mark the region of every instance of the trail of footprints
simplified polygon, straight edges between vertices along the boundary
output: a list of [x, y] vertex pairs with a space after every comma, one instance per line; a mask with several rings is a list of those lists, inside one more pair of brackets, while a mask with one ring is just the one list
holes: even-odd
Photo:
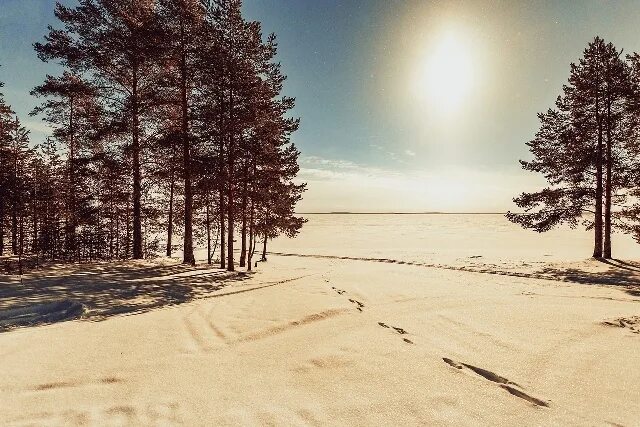
[[[379, 325], [385, 328], [391, 328], [396, 332], [401, 335], [406, 335], [407, 331], [400, 327], [391, 326], [386, 324], [382, 322], [378, 322]], [[347, 299], [352, 303], [356, 305], [356, 308], [359, 312], [363, 312], [365, 305], [359, 301], [352, 298]], [[340, 295], [346, 294], [346, 291], [332, 286], [333, 290]], [[410, 344], [415, 344], [409, 338], [403, 337], [403, 342]], [[329, 280], [325, 279], [325, 282], [329, 283]]]
[[[548, 407], [549, 403], [525, 393], [520, 385], [508, 379], [488, 370], [465, 363], [455, 361], [449, 358], [444, 357], [442, 360], [449, 365], [459, 370], [467, 369], [480, 376], [492, 382], [496, 383], [503, 389], [512, 395], [527, 401], [536, 406], [544, 407]], [[392, 329], [400, 335], [407, 335], [408, 333], [405, 329], [378, 321], [378, 325], [387, 329]], [[356, 305], [356, 307], [361, 313], [365, 306], [359, 301], [349, 298], [350, 302]], [[338, 295], [342, 295], [347, 292], [332, 286], [332, 289], [338, 293]], [[620, 321], [619, 324], [605, 323], [615, 326], [630, 326]], [[409, 344], [415, 344], [409, 339], [403, 336], [403, 341]], [[325, 282], [329, 283], [329, 280], [325, 279]], [[627, 323], [631, 323], [626, 319]]]
[[[503, 389], [512, 395], [527, 401], [537, 406], [548, 407], [549, 403], [525, 393], [520, 385], [488, 370], [465, 363], [460, 363], [445, 357], [442, 361], [455, 368], [461, 370], [467, 369], [484, 378], [499, 385]], [[407, 335], [408, 333], [405, 329], [378, 321], [378, 325], [387, 329], [393, 329], [398, 335]], [[356, 305], [356, 309], [362, 312], [365, 306], [359, 301], [349, 298], [350, 302]], [[332, 286], [332, 288], [339, 295], [344, 295], [346, 291]], [[415, 344], [410, 339], [403, 337], [404, 342], [410, 344]], [[325, 282], [330, 282], [325, 279]]]
[[522, 387], [516, 383], [509, 380], [488, 370], [468, 364], [455, 361], [445, 357], [442, 361], [455, 368], [461, 370], [467, 369], [484, 378], [497, 384], [512, 395], [525, 400], [537, 406], [548, 407], [548, 403], [542, 400], [532, 396], [522, 391]]
[[[378, 322], [378, 326], [379, 325], [384, 328], [390, 328], [394, 330], [398, 333], [398, 334], [403, 335], [407, 334], [407, 331], [400, 327], [396, 327], [391, 325], [388, 325], [383, 322]], [[411, 340], [405, 337], [403, 337], [403, 341], [409, 344], [415, 344]]]
[[615, 319], [609, 320], [602, 322], [604, 325], [609, 326], [623, 328], [627, 329], [631, 332], [635, 334], [640, 334], [640, 316], [631, 316], [629, 317], [620, 317]]
[[[356, 309], [360, 312], [362, 312], [365, 305], [359, 301], [349, 298], [348, 301], [356, 305]], [[342, 295], [346, 293], [346, 291], [345, 290], [337, 289], [338, 288], [332, 286], [332, 289], [336, 291], [339, 295]]]
[[349, 301], [354, 304], [356, 304], [356, 308], [361, 312], [364, 311], [361, 309], [365, 306], [362, 303], [356, 300], [350, 298]]

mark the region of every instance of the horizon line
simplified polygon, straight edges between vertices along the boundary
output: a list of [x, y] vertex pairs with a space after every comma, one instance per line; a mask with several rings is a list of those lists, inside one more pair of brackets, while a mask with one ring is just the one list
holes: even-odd
[[393, 211], [371, 212], [363, 212], [341, 211], [327, 211], [325, 212], [296, 212], [297, 215], [333, 215], [338, 214], [361, 215], [374, 215], [378, 214], [395, 215], [453, 215], [457, 214], [459, 215], [463, 214], [468, 215], [503, 215], [508, 212], [447, 212], [435, 211], [413, 212], [397, 212]]

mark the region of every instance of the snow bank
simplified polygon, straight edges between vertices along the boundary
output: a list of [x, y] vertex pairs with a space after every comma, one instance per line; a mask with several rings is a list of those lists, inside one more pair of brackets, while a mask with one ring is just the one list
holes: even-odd
[[70, 300], [63, 300], [49, 303], [37, 304], [4, 310], [0, 310], [0, 331], [21, 326], [31, 326], [48, 323], [52, 323], [76, 318], [83, 314], [84, 308], [81, 303]]

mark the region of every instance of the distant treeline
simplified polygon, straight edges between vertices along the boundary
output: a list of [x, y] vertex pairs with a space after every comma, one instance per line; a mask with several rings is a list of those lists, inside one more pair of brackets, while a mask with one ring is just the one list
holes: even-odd
[[62, 65], [63, 73], [49, 77], [31, 93], [43, 101], [33, 112], [52, 127], [52, 136], [34, 148], [29, 143], [29, 134], [0, 93], [0, 254], [35, 254], [44, 259], [76, 260], [142, 258], [162, 251], [172, 255], [174, 235], [182, 235], [184, 263], [194, 263], [194, 243], [207, 244], [209, 264], [217, 253], [221, 267], [234, 271], [234, 235], [240, 237], [240, 266], [250, 266], [258, 240], [266, 253], [266, 241], [282, 233], [296, 235], [304, 221], [293, 213], [306, 185], [292, 182], [298, 172], [298, 149], [289, 141], [300, 120], [286, 116], [294, 105], [294, 99], [280, 95], [285, 78], [276, 59], [276, 36], [263, 37], [259, 22], [248, 22], [242, 17], [240, 0], [80, 0], [78, 7], [54, 6], [60, 28], [49, 27], [43, 42], [34, 44], [39, 59]]
[[640, 55], [636, 53], [624, 55], [613, 44], [596, 37], [587, 47], [579, 61], [571, 64], [569, 78], [553, 108], [539, 115], [540, 127], [533, 140], [527, 143], [533, 156], [533, 161], [521, 161], [523, 169], [543, 174], [550, 185], [538, 192], [522, 194], [513, 200], [525, 213], [507, 213], [509, 220], [542, 233], [564, 222], [575, 228], [580, 223], [594, 232], [594, 257], [612, 258], [611, 234], [616, 229], [633, 235], [640, 242]]

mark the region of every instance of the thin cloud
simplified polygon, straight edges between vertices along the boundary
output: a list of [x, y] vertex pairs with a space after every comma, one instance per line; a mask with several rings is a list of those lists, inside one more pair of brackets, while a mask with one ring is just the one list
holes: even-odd
[[513, 196], [525, 190], [537, 188], [540, 184], [538, 177], [532, 174], [523, 174], [518, 170], [491, 170], [483, 171], [451, 166], [428, 170], [410, 169], [402, 170], [379, 168], [344, 160], [334, 160], [308, 156], [301, 161], [302, 165], [298, 179], [309, 184], [298, 211], [303, 212], [341, 211], [405, 211], [409, 212], [430, 211], [469, 211], [504, 212], [515, 207], [512, 202]]

